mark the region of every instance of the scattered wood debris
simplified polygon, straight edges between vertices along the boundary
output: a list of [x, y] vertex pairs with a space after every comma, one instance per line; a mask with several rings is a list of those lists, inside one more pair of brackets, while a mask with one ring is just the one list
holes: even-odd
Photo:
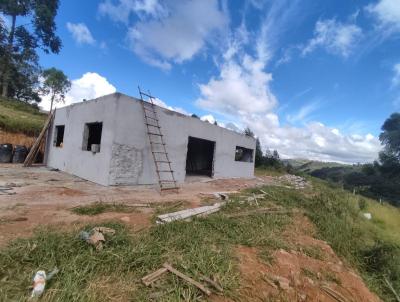
[[343, 295], [338, 292], [327, 286], [321, 286], [321, 288], [326, 294], [334, 299], [339, 302], [348, 302], [350, 301], [343, 296]]
[[221, 285], [215, 280], [213, 280], [209, 278], [206, 276], [202, 276], [201, 279], [202, 280], [208, 283], [209, 284], [215, 289], [219, 292], [222, 293], [223, 291], [223, 289]]
[[154, 282], [159, 279], [162, 275], [168, 271], [164, 266], [156, 271], [147, 275], [141, 279], [143, 283], [147, 286], [151, 285]]
[[166, 263], [162, 265], [165, 268], [170, 272], [176, 275], [187, 282], [197, 287], [198, 288], [207, 295], [211, 295], [211, 291], [204, 287], [203, 285], [189, 277], [177, 270], [167, 263]]
[[157, 217], [157, 221], [155, 221], [159, 224], [167, 223], [178, 220], [187, 220], [193, 217], [198, 216], [205, 216], [216, 212], [220, 210], [220, 209], [225, 203], [226, 202], [222, 202], [218, 203], [213, 204], [215, 205], [209, 206], [205, 206], [189, 209], [187, 209], [171, 213], [159, 215]]
[[397, 301], [400, 302], [400, 297], [392, 285], [386, 277], [385, 275], [384, 278], [383, 276], [385, 282], [396, 298]]
[[[173, 273], [174, 274], [183, 280], [196, 287], [208, 296], [211, 295], [211, 291], [205, 287], [205, 286], [186, 275], [174, 268], [169, 264], [168, 263], [164, 263], [162, 268], [161, 268], [146, 276], [141, 279], [143, 283], [147, 286], [149, 286], [167, 272]], [[214, 281], [207, 277], [203, 276], [202, 279], [207, 282], [211, 284], [214, 288], [221, 292], [223, 291], [222, 287], [219, 285]]]

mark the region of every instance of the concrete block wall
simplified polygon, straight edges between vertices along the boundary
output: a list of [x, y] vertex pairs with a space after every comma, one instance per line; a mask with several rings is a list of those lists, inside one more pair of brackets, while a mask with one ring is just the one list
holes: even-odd
[[[115, 93], [94, 100], [72, 105], [57, 110], [48, 141], [53, 142], [54, 129], [56, 125], [65, 124], [64, 144], [63, 148], [57, 148], [49, 144], [47, 165], [103, 185], [119, 185], [156, 184], [158, 180], [147, 134], [142, 107], [139, 100], [119, 93]], [[184, 182], [186, 173], [186, 158], [189, 136], [215, 141], [214, 165], [213, 178], [254, 177], [254, 160], [255, 152], [253, 152], [253, 162], [245, 162], [235, 161], [235, 154], [236, 146], [244, 147], [255, 150], [255, 139], [167, 109], [156, 107], [158, 117], [175, 178], [179, 182]], [[85, 123], [93, 122], [103, 121], [103, 129], [100, 153], [95, 154], [82, 150], [83, 130]]]

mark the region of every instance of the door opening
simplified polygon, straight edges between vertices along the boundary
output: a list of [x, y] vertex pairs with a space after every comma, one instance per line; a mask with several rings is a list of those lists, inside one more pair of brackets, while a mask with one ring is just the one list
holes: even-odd
[[214, 158], [215, 142], [203, 139], [188, 136], [188, 146], [186, 162], [186, 175], [203, 175], [211, 177], [213, 176], [213, 164]]

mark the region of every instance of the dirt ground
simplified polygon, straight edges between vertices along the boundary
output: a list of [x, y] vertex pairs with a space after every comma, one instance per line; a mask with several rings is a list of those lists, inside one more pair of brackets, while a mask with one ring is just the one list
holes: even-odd
[[[6, 245], [11, 239], [30, 236], [36, 227], [47, 224], [62, 228], [72, 228], [90, 222], [99, 222], [107, 220], [120, 220], [136, 231], [150, 225], [153, 208], [146, 208], [130, 213], [105, 213], [94, 216], [80, 216], [69, 211], [72, 207], [98, 201], [130, 204], [139, 203], [157, 203], [183, 201], [194, 207], [200, 204], [201, 200], [215, 192], [236, 192], [246, 188], [277, 183], [277, 179], [268, 175], [251, 179], [236, 179], [214, 180], [203, 178], [192, 178], [180, 188], [179, 193], [160, 194], [156, 188], [146, 186], [136, 187], [106, 187], [92, 183], [59, 171], [53, 171], [45, 167], [24, 168], [20, 165], [2, 164], [0, 168], [0, 247]], [[241, 274], [241, 287], [236, 301], [315, 301], [330, 302], [339, 301], [326, 292], [326, 288], [348, 301], [380, 301], [376, 295], [370, 292], [360, 277], [337, 257], [327, 242], [315, 239], [315, 228], [303, 214], [296, 214], [295, 220], [283, 234], [291, 248], [290, 250], [278, 250], [274, 252], [269, 263], [261, 258], [257, 249], [241, 246], [235, 248]], [[211, 300], [216, 302], [233, 300], [214, 295]]]
[[204, 197], [210, 196], [215, 192], [234, 192], [249, 187], [274, 183], [274, 178], [266, 176], [262, 178], [213, 180], [209, 178], [190, 178], [188, 183], [181, 186], [178, 193], [172, 193], [160, 194], [157, 188], [150, 186], [143, 186], [135, 187], [131, 186], [107, 187], [93, 183], [60, 171], [54, 171], [42, 166], [26, 168], [16, 164], [0, 164], [0, 246], [4, 246], [12, 238], [30, 236], [35, 228], [44, 224], [56, 225], [61, 228], [79, 224], [115, 219], [119, 219], [128, 224], [134, 229], [140, 229], [150, 223], [151, 212], [145, 208], [138, 212], [128, 213], [105, 213], [91, 217], [76, 215], [70, 211], [71, 207], [102, 201], [128, 204], [143, 203], [160, 203], [178, 201], [184, 201], [196, 207]]
[[[347, 301], [362, 302], [377, 302], [381, 300], [367, 288], [360, 276], [338, 258], [330, 246], [325, 242], [314, 238], [315, 232], [314, 227], [304, 215], [298, 214], [295, 218], [294, 223], [290, 225], [284, 234], [289, 244], [293, 246], [292, 250], [288, 251], [281, 249], [274, 252], [270, 263], [260, 260], [259, 251], [255, 248], [240, 246], [236, 251], [242, 278], [241, 290], [239, 296], [242, 301], [277, 301], [322, 302]], [[339, 298], [334, 299], [325, 289], [326, 288]], [[216, 298], [218, 302], [231, 300]]]

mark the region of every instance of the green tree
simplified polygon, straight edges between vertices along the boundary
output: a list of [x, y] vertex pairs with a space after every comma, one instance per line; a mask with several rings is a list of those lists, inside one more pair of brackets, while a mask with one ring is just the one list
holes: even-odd
[[53, 103], [64, 102], [65, 100], [65, 95], [71, 87], [71, 83], [66, 75], [62, 71], [55, 68], [51, 68], [43, 71], [43, 76], [44, 80], [42, 90], [41, 88], [43, 94], [50, 95], [51, 100], [50, 113], [53, 107]]
[[263, 154], [261, 144], [259, 138], [257, 138], [256, 141], [255, 159], [255, 166], [261, 166], [263, 163]]
[[384, 152], [389, 156], [395, 156], [400, 162], [400, 113], [393, 113], [384, 123], [382, 127], [382, 132], [379, 137], [381, 142], [385, 148]]
[[254, 138], [255, 136], [253, 131], [248, 127], [246, 127], [244, 131], [245, 136], [246, 135]]
[[[2, 96], [14, 96], [16, 86], [13, 91], [9, 89], [12, 78], [13, 80], [16, 72], [26, 76], [26, 72], [20, 69], [30, 69], [31, 80], [33, 80], [32, 74], [35, 70], [37, 66], [37, 58], [36, 49], [40, 48], [46, 53], [59, 53], [61, 46], [61, 41], [59, 37], [55, 35], [56, 25], [54, 21], [59, 5], [59, 0], [0, 0], [0, 13], [11, 18], [11, 27], [5, 28], [6, 32], [6, 40], [1, 41], [4, 54], [1, 61], [1, 89]], [[24, 19], [22, 24], [17, 24], [17, 18]], [[28, 17], [31, 22], [26, 22]], [[28, 81], [27, 85], [33, 84]]]

